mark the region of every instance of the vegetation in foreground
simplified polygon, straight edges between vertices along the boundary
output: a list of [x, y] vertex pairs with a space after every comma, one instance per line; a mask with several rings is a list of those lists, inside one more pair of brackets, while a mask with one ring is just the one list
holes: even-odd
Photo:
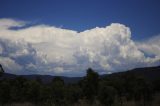
[[[98, 74], [93, 70], [90, 67], [87, 71], [87, 75], [81, 80], [77, 83], [71, 84], [67, 84], [59, 77], [55, 77], [52, 81], [52, 82], [48, 84], [44, 84], [41, 80], [42, 79], [38, 78], [35, 80], [28, 80], [22, 77], [18, 77], [14, 79], [4, 79], [0, 80], [0, 105], [3, 106], [59, 106], [160, 106], [160, 78], [154, 80], [150, 80], [141, 75], [134, 74], [128, 73], [127, 72], [117, 76], [113, 76], [107, 77], [109, 76], [102, 77], [100, 78]], [[3, 74], [1, 71], [0, 76]]]

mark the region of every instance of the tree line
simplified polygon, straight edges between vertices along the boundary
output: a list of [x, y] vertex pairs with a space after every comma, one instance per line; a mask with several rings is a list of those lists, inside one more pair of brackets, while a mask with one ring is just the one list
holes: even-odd
[[19, 103], [23, 103], [27, 102], [32, 103], [39, 106], [41, 105], [44, 106], [69, 106], [82, 103], [82, 101], [86, 103], [91, 105], [106, 106], [124, 106], [124, 102], [127, 101], [134, 101], [135, 103], [139, 103], [140, 106], [151, 106], [155, 96], [156, 93], [157, 95], [160, 91], [160, 78], [152, 81], [142, 76], [134, 74], [125, 73], [121, 75], [117, 76], [108, 76], [100, 77], [98, 73], [93, 70], [94, 69], [89, 68], [86, 72], [87, 73], [85, 77], [83, 77], [83, 79], [76, 83], [71, 83], [67, 84], [60, 78], [62, 77], [55, 77], [52, 81], [52, 82], [48, 84], [44, 84], [41, 79], [37, 77], [37, 79], [35, 80], [28, 80], [22, 77], [17, 77], [14, 79], [4, 79], [0, 80], [0, 104], [2, 105], [6, 104]]

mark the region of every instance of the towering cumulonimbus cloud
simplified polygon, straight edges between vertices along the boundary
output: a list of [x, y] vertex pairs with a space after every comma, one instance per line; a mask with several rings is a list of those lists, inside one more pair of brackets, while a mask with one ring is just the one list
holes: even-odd
[[22, 21], [10, 19], [0, 19], [0, 62], [5, 68], [7, 72], [19, 74], [42, 74], [65, 75], [69, 76], [78, 75], [83, 75], [85, 70], [89, 67], [91, 67], [98, 71], [99, 73], [103, 73], [120, 71], [138, 67], [148, 66], [159, 65], [160, 55], [160, 48], [159, 50], [160, 42], [160, 38], [159, 36], [140, 42], [136, 42], [131, 39], [131, 32], [129, 28], [124, 25], [117, 23], [112, 23], [111, 25], [101, 28], [97, 27], [93, 29], [87, 30], [79, 33], [75, 31], [65, 29], [57, 28], [53, 26], [43, 25], [37, 25], [23, 28], [27, 23]]

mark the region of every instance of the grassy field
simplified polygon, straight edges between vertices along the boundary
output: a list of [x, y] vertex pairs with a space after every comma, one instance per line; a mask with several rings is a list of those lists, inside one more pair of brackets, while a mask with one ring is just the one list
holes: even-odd
[[[120, 103], [116, 102], [111, 106], [143, 106], [144, 106], [144, 105], [143, 101], [136, 102], [134, 101], [123, 101], [123, 104], [121, 105]], [[0, 106], [57, 106], [53, 104], [45, 104], [47, 105], [43, 104], [39, 104], [37, 105], [30, 103], [15, 103], [11, 104], [1, 105]], [[84, 100], [80, 100], [79, 103], [77, 103], [73, 105], [72, 106], [104, 106], [99, 103], [100, 102], [95, 101], [95, 103], [93, 104], [89, 104]], [[152, 103], [146, 103], [145, 106], [156, 106], [160, 106], [160, 94], [156, 94], [158, 95], [155, 95], [154, 100], [153, 99]], [[71, 106], [72, 105], [65, 105], [67, 106]]]

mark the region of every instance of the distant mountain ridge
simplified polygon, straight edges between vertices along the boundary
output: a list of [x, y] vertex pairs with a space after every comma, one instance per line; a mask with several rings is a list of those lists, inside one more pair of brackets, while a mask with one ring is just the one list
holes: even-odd
[[[144, 76], [147, 78], [152, 80], [160, 77], [160, 66], [155, 66], [157, 67], [152, 67], [136, 68], [131, 70], [120, 72], [109, 74], [102, 75], [99, 77], [113, 77], [121, 75], [126, 73], [127, 74], [136, 74]], [[54, 77], [55, 79], [55, 76], [49, 75], [17, 75], [6, 73], [5, 72], [1, 78], [0, 76], [0, 79], [13, 79], [19, 76], [21, 76], [27, 79], [32, 80], [37, 80], [35, 79], [39, 78], [43, 81], [41, 82], [47, 83], [51, 82]], [[75, 83], [82, 79], [84, 77], [70, 77], [60, 76], [64, 81], [66, 83]]]
[[[53, 81], [51, 80], [57, 76], [47, 75], [35, 75], [37, 74], [31, 75], [17, 75], [8, 73], [4, 73], [2, 77], [0, 77], [0, 79], [13, 79], [17, 77], [23, 77], [30, 80], [37, 80], [35, 79], [39, 78], [43, 81], [41, 82], [47, 83], [51, 83], [49, 82]], [[83, 78], [81, 77], [72, 77], [58, 76], [61, 77], [64, 81], [66, 83], [73, 83], [77, 82], [81, 79]]]

